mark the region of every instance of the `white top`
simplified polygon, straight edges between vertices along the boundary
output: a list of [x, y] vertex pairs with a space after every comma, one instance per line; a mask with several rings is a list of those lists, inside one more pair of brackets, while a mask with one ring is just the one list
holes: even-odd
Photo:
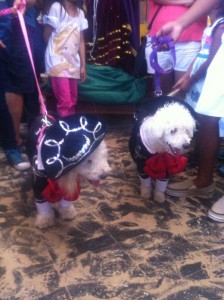
[[222, 41], [222, 44], [219, 49], [209, 67], [208, 66], [207, 74], [202, 91], [195, 110], [199, 113], [211, 116], [218, 117], [224, 117], [224, 86], [222, 78], [223, 78], [224, 64], [224, 41]]
[[[194, 84], [187, 94], [185, 99], [195, 110], [198, 113], [210, 116], [221, 117], [219, 124], [219, 133], [220, 137], [224, 137], [224, 87], [222, 79], [223, 75], [224, 65], [224, 40], [222, 35], [222, 44], [216, 55], [210, 65], [207, 71], [207, 75], [206, 75]], [[202, 48], [198, 55], [198, 56], [194, 63], [191, 74], [194, 74], [207, 59], [209, 54], [212, 41], [212, 34], [214, 29], [218, 24], [222, 22], [224, 18], [219, 18], [213, 25], [206, 28], [202, 40]]]
[[208, 69], [206, 78], [203, 86], [202, 91], [195, 109], [195, 111], [201, 114], [217, 117], [221, 117], [219, 124], [220, 137], [224, 137], [224, 86], [222, 78], [223, 78], [224, 62], [224, 41], [222, 41], [222, 44], [210, 65]]
[[88, 27], [88, 23], [81, 8], [78, 11], [78, 15], [74, 17], [69, 16], [63, 7], [58, 2], [54, 2], [50, 8], [48, 15], [43, 15], [43, 24], [47, 24], [53, 27], [54, 29], [49, 39], [45, 54], [45, 63], [46, 71], [49, 76], [55, 77], [80, 78], [80, 59], [79, 52], [80, 36], [80, 32]]
[[[224, 17], [217, 19], [213, 24], [207, 27], [204, 31], [201, 43], [201, 49], [198, 54], [193, 64], [191, 75], [195, 74], [197, 71], [204, 63], [208, 58], [210, 51], [212, 43], [213, 37], [213, 31], [217, 26], [218, 25], [224, 21]], [[203, 87], [206, 75], [205, 73], [205, 75], [192, 85], [192, 86], [186, 95], [185, 101], [189, 104], [195, 109], [197, 103]]]

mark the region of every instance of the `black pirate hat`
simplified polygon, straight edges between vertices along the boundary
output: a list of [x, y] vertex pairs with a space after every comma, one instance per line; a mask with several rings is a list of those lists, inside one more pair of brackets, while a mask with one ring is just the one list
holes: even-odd
[[52, 179], [56, 179], [63, 175], [79, 164], [95, 150], [102, 141], [106, 132], [106, 125], [99, 117], [91, 115], [73, 115], [62, 118], [59, 118], [50, 125], [46, 127], [43, 132], [43, 136], [40, 140], [38, 148], [38, 159], [41, 160], [41, 164], [47, 176]]

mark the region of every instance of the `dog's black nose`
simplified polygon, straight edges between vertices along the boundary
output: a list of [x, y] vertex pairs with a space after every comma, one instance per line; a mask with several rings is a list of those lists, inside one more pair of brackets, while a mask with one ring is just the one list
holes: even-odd
[[183, 153], [187, 153], [190, 149], [190, 144], [184, 144], [182, 148]]
[[187, 144], [183, 144], [183, 148], [184, 150], [188, 150], [190, 146], [190, 144], [186, 143]]
[[100, 175], [100, 179], [106, 179], [107, 175], [108, 174], [104, 173]]

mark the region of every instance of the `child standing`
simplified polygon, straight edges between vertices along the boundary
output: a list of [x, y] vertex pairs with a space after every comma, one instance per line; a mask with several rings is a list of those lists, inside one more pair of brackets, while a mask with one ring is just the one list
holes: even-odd
[[73, 114], [75, 113], [75, 106], [77, 102], [77, 80], [81, 78], [81, 82], [84, 82], [86, 78], [86, 71], [85, 48], [83, 30], [89, 27], [83, 12], [79, 7], [79, 1], [75, 0], [52, 0], [48, 5], [44, 11], [43, 19], [44, 27], [44, 38], [47, 43], [47, 46], [45, 54], [45, 61], [46, 71], [50, 78], [53, 92], [57, 101], [57, 112], [61, 117]]
[[[189, 104], [195, 109], [203, 87], [208, 67], [216, 54], [222, 43], [223, 36], [224, 30], [224, 2], [220, 0], [220, 3], [215, 5], [213, 9], [209, 14], [210, 20], [210, 24], [204, 31], [201, 44], [201, 49], [197, 57], [189, 69], [183, 77], [177, 83], [173, 89], [178, 88], [182, 91], [187, 91], [186, 95], [185, 100]], [[224, 118], [219, 119], [219, 133], [220, 137], [224, 137]], [[223, 174], [224, 167], [222, 166], [219, 171]]]
[[[217, 157], [217, 152], [219, 148], [219, 121], [221, 117], [224, 117], [224, 86], [222, 80], [224, 65], [224, 24], [221, 24], [213, 30], [212, 42], [208, 59], [213, 55], [214, 59], [210, 59], [209, 63], [204, 71], [206, 75], [201, 93], [195, 108], [195, 111], [198, 113], [200, 125], [196, 138], [198, 154], [198, 172], [196, 177], [192, 180], [190, 180], [172, 184], [168, 187], [167, 192], [170, 195], [174, 194], [184, 197], [188, 195], [200, 197], [201, 196], [209, 198], [214, 187], [213, 177], [214, 163]], [[201, 14], [201, 13], [196, 10], [204, 3], [200, 0], [196, 0], [194, 7], [188, 15], [186, 14], [184, 19], [168, 24], [159, 32], [163, 34], [171, 33], [172, 37], [176, 38], [184, 27], [191, 23], [193, 20]], [[209, 218], [220, 222], [224, 222], [224, 195], [217, 202], [216, 201], [208, 212]], [[216, 18], [224, 16], [224, 2], [221, 0], [207, 0], [205, 5], [207, 9], [213, 5], [212, 13], [215, 10], [220, 13], [216, 15]], [[195, 74], [196, 82], [199, 78], [200, 67]]]
[[219, 48], [222, 42], [222, 35], [224, 32], [224, 5], [223, 1], [219, 1], [221, 2], [215, 6], [209, 15], [210, 23], [204, 31], [201, 43], [201, 49], [196, 58], [182, 78], [176, 83], [173, 89], [179, 89], [183, 92], [187, 92], [186, 94], [185, 101], [189, 104], [194, 108], [195, 108], [202, 90], [208, 67], [213, 59]]

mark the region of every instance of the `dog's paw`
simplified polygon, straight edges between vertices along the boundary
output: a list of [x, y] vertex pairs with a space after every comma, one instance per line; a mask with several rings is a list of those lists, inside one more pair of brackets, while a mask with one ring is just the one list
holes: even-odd
[[150, 199], [151, 197], [151, 187], [145, 187], [141, 186], [140, 193], [142, 198], [145, 199]]
[[154, 190], [154, 194], [153, 196], [155, 197], [153, 197], [156, 202], [160, 203], [164, 203], [166, 199], [165, 193], [157, 190]]
[[50, 227], [54, 225], [55, 225], [55, 218], [54, 213], [52, 210], [51, 212], [44, 214], [46, 213], [42, 214], [37, 214], [35, 222], [35, 226], [42, 229], [45, 228]]
[[77, 215], [77, 212], [74, 206], [73, 205], [69, 205], [71, 206], [65, 208], [60, 206], [57, 208], [61, 218], [64, 220], [70, 220], [74, 219]]

